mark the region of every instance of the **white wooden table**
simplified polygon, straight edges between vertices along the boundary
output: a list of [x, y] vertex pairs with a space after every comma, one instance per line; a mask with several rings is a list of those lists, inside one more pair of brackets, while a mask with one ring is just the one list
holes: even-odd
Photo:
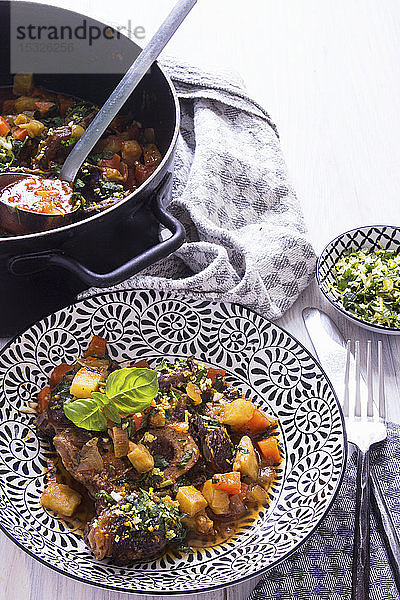
[[[187, 61], [232, 68], [240, 72], [255, 98], [267, 108], [278, 126], [289, 169], [303, 207], [312, 242], [317, 252], [336, 234], [356, 226], [376, 223], [399, 224], [400, 158], [400, 4], [395, 0], [323, 0], [217, 0], [200, 0], [182, 29], [171, 42], [167, 52]], [[0, 599], [21, 600], [122, 600], [128, 596], [79, 584], [40, 565], [17, 548], [4, 535], [0, 535]], [[175, 0], [153, 0], [143, 3], [136, 0], [116, 0], [111, 3], [100, 3], [94, 0], [52, 0], [55, 3], [113, 23], [143, 25], [148, 38]], [[399, 378], [400, 339], [384, 337], [387, 393], [390, 419], [400, 422]], [[310, 348], [301, 317], [302, 307], [312, 305], [327, 308], [315, 285], [311, 285], [279, 323]], [[206, 595], [211, 600], [244, 600], [257, 582], [253, 579], [247, 583]], [[336, 318], [338, 325], [348, 337], [366, 339], [364, 331]], [[185, 596], [185, 600], [194, 600], [202, 596]]]

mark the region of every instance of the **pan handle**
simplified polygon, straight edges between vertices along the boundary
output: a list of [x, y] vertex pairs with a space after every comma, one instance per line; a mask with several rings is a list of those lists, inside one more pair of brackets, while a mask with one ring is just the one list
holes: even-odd
[[[52, 266], [63, 268], [72, 273], [89, 287], [107, 287], [116, 285], [136, 274], [152, 264], [166, 257], [180, 247], [186, 237], [182, 224], [165, 210], [163, 206], [163, 193], [156, 193], [149, 204], [153, 214], [159, 223], [171, 231], [172, 236], [140, 254], [114, 270], [104, 274], [93, 272], [74, 258], [55, 252], [46, 252], [24, 255], [11, 258], [9, 262], [9, 270], [15, 276], [22, 276], [39, 272]], [[160, 187], [164, 187], [164, 181]]]

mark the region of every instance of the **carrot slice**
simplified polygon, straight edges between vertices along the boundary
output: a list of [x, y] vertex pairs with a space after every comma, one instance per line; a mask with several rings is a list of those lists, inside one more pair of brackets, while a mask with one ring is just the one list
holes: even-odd
[[241, 480], [239, 471], [229, 472], [230, 473], [216, 474], [212, 476], [212, 482], [216, 490], [224, 491], [229, 494], [240, 494], [241, 490]]
[[15, 128], [12, 133], [12, 137], [17, 140], [22, 141], [29, 135], [27, 130], [19, 127], [17, 128]]
[[11, 128], [10, 127], [3, 117], [0, 116], [0, 136], [6, 136], [9, 132]]
[[268, 438], [257, 442], [258, 447], [266, 464], [269, 465], [279, 465], [282, 461], [281, 451], [278, 440], [276, 436], [272, 436]]

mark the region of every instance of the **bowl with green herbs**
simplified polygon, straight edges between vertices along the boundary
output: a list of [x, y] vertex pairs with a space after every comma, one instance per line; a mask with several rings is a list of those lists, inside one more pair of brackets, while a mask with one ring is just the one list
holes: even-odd
[[353, 322], [370, 330], [391, 334], [400, 335], [400, 227], [375, 225], [362, 227], [345, 232], [334, 239], [326, 246], [319, 258], [317, 268], [317, 278], [320, 289], [331, 304]]

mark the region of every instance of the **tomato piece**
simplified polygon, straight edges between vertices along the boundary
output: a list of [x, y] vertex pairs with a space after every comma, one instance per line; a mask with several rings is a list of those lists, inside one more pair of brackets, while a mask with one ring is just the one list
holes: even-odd
[[9, 132], [11, 128], [4, 118], [0, 116], [0, 136], [6, 136]]
[[149, 178], [151, 174], [155, 171], [157, 167], [155, 166], [146, 166], [141, 163], [137, 162], [135, 166], [135, 177], [138, 184], [139, 185], [140, 185]]
[[207, 373], [207, 377], [210, 379], [213, 386], [215, 385], [217, 377], [219, 374], [222, 378], [226, 375], [226, 370], [221, 368], [208, 368]]
[[103, 167], [112, 169], [119, 170], [121, 159], [120, 155], [118, 154], [113, 154], [113, 157], [110, 159], [103, 159], [99, 160], [98, 165], [99, 167]]
[[57, 97], [59, 104], [59, 110], [61, 117], [65, 117], [66, 115], [67, 110], [73, 106], [74, 106], [75, 102], [69, 98], [63, 97], [64, 96], [59, 96]]
[[45, 386], [38, 394], [37, 396], [38, 404], [38, 411], [41, 413], [46, 409], [51, 397], [51, 391], [49, 386]]
[[18, 127], [14, 129], [12, 133], [12, 137], [17, 140], [23, 141], [29, 135], [27, 130], [19, 127]]
[[106, 347], [107, 341], [103, 338], [94, 334], [88, 348], [85, 353], [84, 352], [85, 357], [91, 356], [102, 357], [106, 354]]
[[147, 368], [149, 369], [150, 367], [146, 360], [143, 359], [138, 361], [133, 364], [132, 363], [132, 367], [141, 368]]
[[144, 423], [144, 413], [142, 412], [141, 412], [129, 415], [125, 414], [121, 415], [122, 419], [123, 418], [129, 417], [134, 423], [137, 431], [143, 427]]
[[40, 115], [42, 116], [46, 114], [49, 110], [55, 106], [55, 102], [49, 102], [39, 101], [34, 104], [34, 108], [39, 111]]
[[124, 184], [124, 188], [127, 189], [131, 190], [135, 188], [137, 184], [135, 176], [135, 169], [134, 169], [130, 167], [128, 169], [128, 175], [126, 180]]
[[56, 367], [55, 368], [52, 372], [50, 376], [50, 385], [52, 388], [56, 387], [63, 377], [67, 372], [72, 370], [72, 366], [68, 364], [64, 363], [62, 363]]
[[281, 451], [278, 440], [276, 436], [272, 436], [268, 438], [257, 442], [258, 447], [261, 453], [266, 465], [273, 466], [273, 465], [278, 466], [282, 461]]
[[263, 431], [267, 429], [273, 422], [260, 410], [256, 409], [253, 414], [252, 418], [241, 428], [241, 431], [249, 433], [258, 433]]
[[2, 106], [2, 112], [6, 114], [13, 113], [14, 109], [14, 105], [15, 101], [14, 99], [7, 99], [3, 101]]
[[220, 490], [233, 495], [240, 494], [241, 490], [241, 477], [239, 471], [234, 471], [229, 473], [217, 474], [213, 475], [212, 480], [215, 489]]

